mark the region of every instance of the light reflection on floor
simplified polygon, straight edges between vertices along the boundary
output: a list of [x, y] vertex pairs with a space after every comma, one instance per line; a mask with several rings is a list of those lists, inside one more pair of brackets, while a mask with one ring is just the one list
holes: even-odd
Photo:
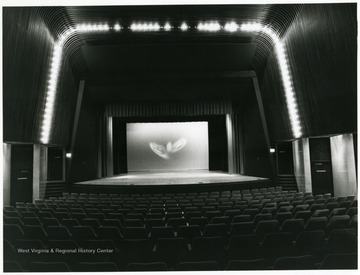
[[161, 172], [157, 171], [151, 172], [131, 172], [114, 176], [95, 180], [80, 182], [75, 184], [100, 185], [173, 185], [188, 184], [211, 183], [238, 182], [269, 180], [266, 178], [255, 177], [237, 174], [230, 174], [223, 172], [218, 172], [202, 170], [190, 170], [186, 171], [171, 171]]

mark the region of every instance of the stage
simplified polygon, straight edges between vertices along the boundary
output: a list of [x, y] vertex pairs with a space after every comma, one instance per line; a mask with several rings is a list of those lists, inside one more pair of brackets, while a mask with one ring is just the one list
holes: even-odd
[[126, 191], [133, 190], [147, 192], [158, 191], [159, 189], [166, 190], [174, 190], [179, 191], [189, 190], [189, 188], [199, 190], [215, 190], [219, 189], [224, 190], [245, 189], [267, 187], [272, 186], [272, 181], [267, 178], [256, 177], [237, 174], [230, 174], [223, 172], [200, 170], [191, 170], [187, 171], [145, 172], [131, 172], [110, 177], [87, 181], [79, 182], [73, 184], [73, 190], [79, 192], [103, 192]]

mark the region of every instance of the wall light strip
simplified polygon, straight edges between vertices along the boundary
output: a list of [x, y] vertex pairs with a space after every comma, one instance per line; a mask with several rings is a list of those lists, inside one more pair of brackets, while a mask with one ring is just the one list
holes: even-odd
[[[281, 75], [290, 123], [291, 123], [292, 133], [295, 138], [299, 138], [303, 135], [298, 106], [291, 76], [285, 47], [279, 37], [270, 27], [262, 25], [258, 23], [247, 23], [238, 25], [236, 22], [229, 22], [222, 26], [216, 21], [210, 22], [201, 22], [195, 27], [198, 31], [211, 32], [217, 32], [223, 30], [229, 32], [241, 31], [244, 32], [261, 32], [267, 35], [273, 41], [276, 54], [277, 60]], [[113, 30], [117, 32], [123, 28], [118, 24], [114, 24], [111, 28], [108, 24], [77, 24], [75, 28], [71, 28], [64, 32], [55, 43], [52, 53], [45, 99], [45, 106], [41, 128], [41, 143], [45, 144], [49, 143], [53, 120], [57, 89], [63, 55], [63, 49], [65, 44], [74, 33], [79, 33], [100, 32], [104, 33]], [[167, 22], [162, 26], [158, 23], [132, 23], [129, 29], [136, 32], [143, 31], [158, 31], [163, 30], [168, 31], [178, 28], [185, 32], [192, 27], [184, 22], [179, 26], [174, 26]]]
[[271, 40], [274, 44], [277, 60], [281, 75], [287, 107], [289, 117], [292, 130], [292, 133], [295, 138], [299, 138], [303, 135], [296, 96], [293, 86], [293, 83], [289, 67], [288, 60], [286, 52], [284, 43], [280, 39], [278, 35], [270, 28], [257, 23], [247, 23], [240, 25], [240, 30], [244, 32], [262, 32], [272, 39]]
[[[107, 24], [80, 24], [75, 26], [75, 28], [71, 28], [65, 31], [58, 39], [55, 43], [52, 54], [47, 85], [46, 91], [45, 102], [45, 107], [42, 120], [40, 141], [44, 144], [49, 143], [52, 127], [56, 97], [57, 89], [61, 67], [62, 60], [63, 56], [63, 49], [65, 44], [72, 35], [76, 32], [84, 33], [89, 32], [106, 32], [110, 30], [110, 26]], [[119, 25], [115, 25], [113, 29], [117, 30], [121, 27]]]

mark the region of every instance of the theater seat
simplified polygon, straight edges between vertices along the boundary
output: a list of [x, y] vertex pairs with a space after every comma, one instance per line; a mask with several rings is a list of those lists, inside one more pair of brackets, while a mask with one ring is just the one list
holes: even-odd
[[353, 216], [349, 223], [349, 228], [352, 228], [357, 229], [358, 227], [358, 216], [357, 214]]
[[72, 237], [67, 227], [63, 226], [50, 226], [46, 229], [49, 240], [50, 239], [60, 240], [64, 240], [71, 239]]
[[292, 212], [281, 212], [276, 214], [274, 219], [279, 221], [279, 226], [282, 226], [283, 222], [288, 219], [291, 219], [292, 217]]
[[30, 265], [29, 271], [34, 272], [69, 272], [71, 271], [69, 266], [66, 263], [62, 262], [32, 262]]
[[59, 221], [55, 218], [42, 218], [41, 221], [45, 229], [48, 226], [58, 226], [60, 225]]
[[74, 226], [78, 226], [80, 225], [77, 219], [63, 219], [60, 221], [61, 225], [65, 226], [69, 229], [72, 229], [70, 228]]
[[218, 270], [220, 269], [218, 263], [214, 261], [202, 261], [198, 262], [183, 262], [179, 264], [178, 265], [176, 269], [176, 270], [181, 271], [207, 271]]
[[206, 226], [209, 222], [208, 218], [204, 217], [191, 217], [189, 221], [189, 225], [199, 225], [202, 231], [204, 230], [205, 224]]
[[262, 249], [265, 257], [267, 260], [272, 261], [278, 258], [288, 256], [294, 255], [294, 251], [293, 244], [292, 242], [293, 238], [292, 234], [288, 232], [279, 232], [275, 233], [270, 233], [265, 235], [262, 245]]
[[168, 269], [166, 263], [162, 262], [152, 262], [150, 263], [131, 263], [127, 264], [126, 269], [128, 271], [167, 271]]
[[23, 268], [22, 267], [19, 262], [15, 261], [4, 261], [4, 272], [24, 272]]
[[251, 216], [252, 215], [236, 215], [238, 216], [234, 216], [232, 221], [233, 225], [235, 223], [250, 222], [253, 222], [253, 220]]
[[352, 253], [357, 251], [357, 232], [356, 230], [352, 228], [347, 228], [349, 229], [335, 229], [331, 231], [329, 235], [325, 246], [326, 252], [326, 254], [335, 254]]
[[322, 255], [324, 247], [325, 247], [325, 231], [321, 230], [315, 230], [313, 231], [308, 231], [300, 232], [297, 237], [295, 243], [296, 254], [299, 255], [311, 255], [316, 256], [316, 257], [321, 259], [323, 255]]
[[304, 228], [305, 230], [310, 231], [317, 230], [321, 230], [326, 231], [327, 229], [327, 217], [311, 217], [307, 222]]
[[320, 266], [320, 269], [357, 269], [358, 265], [357, 261], [358, 257], [357, 253], [351, 253], [349, 254], [331, 254], [327, 255], [323, 261]]
[[228, 237], [228, 233], [227, 226], [225, 223], [222, 223], [218, 224], [210, 224], [206, 225], [203, 232], [203, 236], [206, 237], [221, 237], [226, 241]]
[[277, 259], [274, 264], [273, 267], [274, 270], [299, 270], [310, 269], [314, 269], [316, 268], [315, 261], [314, 257], [310, 255], [302, 255], [304, 256], [290, 257], [285, 257]]
[[172, 227], [175, 230], [173, 231], [177, 231], [179, 226], [187, 225], [187, 222], [185, 218], [181, 217], [182, 218], [172, 218], [168, 219], [167, 224], [167, 225]]
[[94, 230], [91, 226], [83, 226], [79, 225], [81, 226], [73, 226], [71, 229], [71, 234], [74, 239], [78, 241], [78, 240], [81, 241], [91, 239], [96, 239], [97, 237], [97, 236]]
[[18, 239], [23, 239], [24, 237], [24, 233], [22, 229], [19, 225], [15, 224], [4, 224], [4, 238], [10, 241], [12, 241]]
[[347, 209], [346, 208], [342, 208], [338, 207], [340, 208], [333, 208], [329, 215], [329, 218], [333, 217], [331, 216], [340, 215], [345, 215], [347, 211]]
[[175, 238], [175, 234], [174, 229], [170, 226], [165, 226], [161, 227], [153, 227], [149, 235], [151, 240], [155, 243], [157, 239], [162, 238]]
[[181, 237], [185, 238], [188, 242], [188, 243], [192, 243], [193, 239], [197, 237], [201, 237], [202, 235], [201, 229], [199, 225], [189, 225], [187, 226], [179, 226], [177, 233], [177, 237]]
[[350, 221], [350, 217], [347, 215], [336, 215], [332, 217], [331, 217], [328, 223], [328, 232], [330, 232], [335, 229], [341, 229], [348, 228], [349, 223]]
[[253, 222], [255, 226], [256, 226], [259, 221], [270, 220], [272, 219], [272, 214], [270, 213], [264, 213], [262, 214], [257, 214], [254, 218]]
[[189, 259], [189, 249], [186, 240], [183, 238], [159, 238], [156, 242], [156, 246], [155, 255], [158, 261], [166, 263], [168, 267], [175, 267], [178, 263], [186, 261]]
[[127, 239], [144, 239], [148, 238], [148, 235], [144, 227], [126, 227], [124, 230], [124, 238]]
[[278, 232], [278, 228], [279, 222], [276, 220], [266, 220], [264, 221], [260, 221], [257, 225], [255, 231], [255, 232], [257, 236], [260, 241], [264, 238], [266, 234], [277, 232]]
[[83, 272], [97, 272], [118, 271], [118, 268], [116, 264], [112, 262], [79, 262], [76, 267], [76, 271]]
[[305, 211], [300, 211], [296, 212], [296, 214], [292, 217], [295, 219], [303, 219], [305, 224], [310, 218], [311, 218], [312, 214], [310, 210], [303, 210]]
[[48, 240], [48, 236], [42, 226], [32, 225], [34, 226], [28, 225], [28, 226], [24, 226], [23, 228], [25, 236], [25, 238], [32, 239], [38, 239], [44, 241]]
[[295, 239], [299, 233], [303, 231], [304, 229], [304, 220], [302, 219], [289, 219], [284, 221], [280, 229], [281, 232], [289, 232], [293, 234], [293, 238]]
[[250, 234], [254, 232], [254, 226], [253, 222], [242, 222], [238, 223], [233, 223], [230, 230], [230, 236], [241, 235], [245, 235]]
[[229, 241], [228, 254], [228, 259], [231, 260], [245, 260], [256, 259], [261, 255], [261, 251], [255, 234], [252, 234], [248, 235], [242, 235], [232, 236]]
[[256, 259], [252, 260], [235, 260], [229, 261], [226, 267], [226, 270], [265, 270], [269, 268], [269, 264], [267, 260], [265, 259]]
[[192, 245], [191, 258], [195, 260], [196, 261], [217, 261], [220, 265], [224, 263], [223, 262], [225, 255], [225, 248], [223, 240], [223, 238], [219, 237], [197, 237], [199, 238], [195, 238]]
[[349, 215], [350, 218], [354, 217], [353, 216], [358, 214], [358, 208], [356, 207], [351, 207], [347, 210], [346, 215]]
[[24, 225], [20, 217], [3, 217], [3, 220], [4, 224], [9, 225], [16, 225], [20, 226], [21, 229]]
[[224, 212], [224, 216], [226, 216], [230, 217], [231, 221], [232, 220], [234, 216], [241, 215], [241, 210], [237, 209], [232, 209], [234, 210], [227, 210]]
[[153, 247], [149, 239], [122, 239], [119, 244], [118, 259], [117, 263], [121, 266], [125, 266], [129, 263], [139, 263], [152, 262], [154, 258], [153, 255]]

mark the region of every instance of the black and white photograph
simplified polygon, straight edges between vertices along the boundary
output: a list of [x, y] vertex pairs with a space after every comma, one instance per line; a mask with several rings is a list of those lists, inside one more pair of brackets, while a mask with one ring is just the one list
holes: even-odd
[[2, 144], [3, 272], [115, 272], [186, 273], [215, 271], [223, 273], [232, 271], [257, 273], [277, 271], [341, 274], [358, 272], [358, 148], [357, 144], [358, 1], [297, 2], [289, 1], [177, 1], [173, 0], [135, 1], [29, 1], [6, 1], [2, 4], [2, 96], [1, 132]]

